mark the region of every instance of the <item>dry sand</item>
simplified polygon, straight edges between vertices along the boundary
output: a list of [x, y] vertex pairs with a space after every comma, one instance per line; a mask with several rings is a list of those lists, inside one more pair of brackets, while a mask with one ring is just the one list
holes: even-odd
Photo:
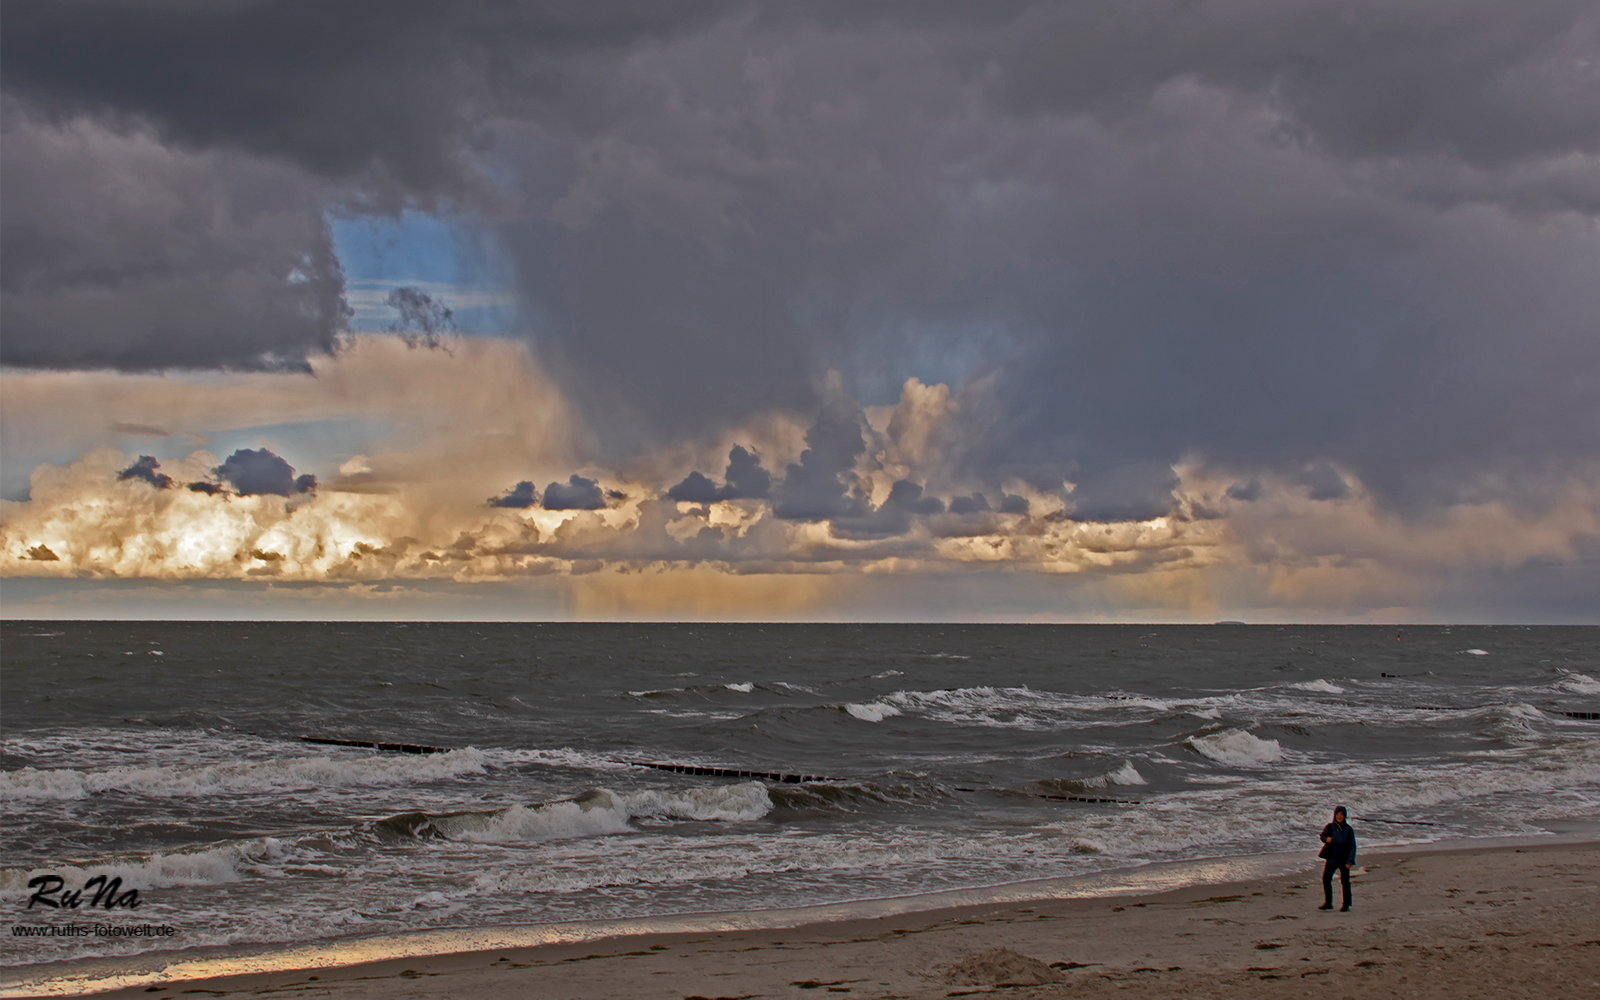
[[1153, 896], [1014, 903], [765, 931], [614, 938], [580, 944], [418, 958], [306, 972], [272, 973], [127, 990], [102, 996], [165, 1000], [188, 996], [378, 998], [663, 998], [948, 997], [996, 992], [1008, 998], [1125, 997], [1250, 997], [1563, 998], [1600, 997], [1600, 843], [1509, 848], [1373, 853], [1358, 867], [1353, 912], [1321, 912], [1320, 866], [1303, 877], [1195, 887]]

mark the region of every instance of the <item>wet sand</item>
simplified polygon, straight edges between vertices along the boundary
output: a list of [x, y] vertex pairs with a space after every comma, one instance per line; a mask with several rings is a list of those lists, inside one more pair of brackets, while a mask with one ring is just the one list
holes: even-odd
[[959, 908], [771, 930], [617, 937], [582, 943], [405, 959], [336, 968], [269, 973], [132, 988], [99, 996], [161, 1000], [186, 996], [378, 998], [765, 998], [800, 997], [926, 998], [1000, 993], [1009, 998], [1124, 997], [1382, 997], [1431, 998], [1600, 996], [1600, 843], [1488, 848], [1372, 852], [1356, 867], [1355, 906], [1350, 913], [1321, 912], [1320, 864], [1299, 877], [1196, 886], [1157, 895], [1045, 901]]

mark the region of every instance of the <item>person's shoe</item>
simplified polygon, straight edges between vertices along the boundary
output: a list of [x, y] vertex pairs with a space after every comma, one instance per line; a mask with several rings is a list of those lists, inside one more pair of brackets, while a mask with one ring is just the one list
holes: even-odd
[[1325, 903], [1316, 909], [1321, 910], [1325, 911], [1334, 909], [1331, 903]]
[[[1351, 907], [1348, 903], [1340, 908], [1340, 912], [1346, 912], [1350, 911]], [[1331, 905], [1327, 908], [1331, 909]]]

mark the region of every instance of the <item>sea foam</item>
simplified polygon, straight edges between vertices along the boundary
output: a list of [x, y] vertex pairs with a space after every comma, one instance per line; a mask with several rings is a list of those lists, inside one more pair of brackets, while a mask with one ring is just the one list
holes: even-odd
[[465, 843], [521, 843], [596, 837], [632, 831], [632, 821], [650, 819], [734, 822], [757, 820], [771, 811], [774, 805], [760, 781], [737, 784], [666, 791], [648, 790], [626, 793], [596, 788], [570, 800], [528, 805], [517, 804], [504, 809], [431, 816], [412, 814], [384, 820], [380, 827], [421, 838], [438, 837]]
[[235, 793], [256, 793], [339, 786], [383, 786], [443, 780], [484, 771], [484, 755], [473, 747], [439, 754], [417, 755], [377, 755], [361, 758], [323, 757], [284, 758], [223, 765], [145, 767], [115, 767], [92, 771], [26, 768], [0, 773], [0, 801], [52, 799], [80, 799], [106, 791], [123, 791], [154, 797], [188, 797]]
[[109, 880], [121, 878], [124, 889], [147, 889], [237, 882], [243, 877], [242, 872], [256, 865], [279, 862], [291, 854], [291, 846], [276, 838], [266, 838], [223, 844], [209, 849], [190, 852], [157, 853], [144, 858], [131, 858], [82, 866], [67, 864], [35, 869], [0, 869], [0, 899], [23, 898], [29, 894], [28, 881], [39, 875], [57, 875], [63, 879], [68, 889], [81, 888], [88, 879], [103, 875]]

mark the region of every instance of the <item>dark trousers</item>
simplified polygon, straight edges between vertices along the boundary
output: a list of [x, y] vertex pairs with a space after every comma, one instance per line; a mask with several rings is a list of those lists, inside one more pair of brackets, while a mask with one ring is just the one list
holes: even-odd
[[1325, 905], [1332, 906], [1332, 878], [1335, 871], [1340, 872], [1344, 907], [1349, 907], [1352, 902], [1350, 871], [1348, 865], [1340, 865], [1330, 860], [1326, 862], [1322, 877], [1325, 899]]

